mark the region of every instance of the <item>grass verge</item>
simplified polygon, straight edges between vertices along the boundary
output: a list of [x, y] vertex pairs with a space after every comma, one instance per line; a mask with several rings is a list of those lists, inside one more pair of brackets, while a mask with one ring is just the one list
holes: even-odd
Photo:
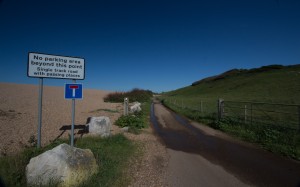
[[[130, 178], [126, 174], [125, 172], [128, 167], [129, 162], [131, 157], [137, 154], [138, 145], [129, 140], [122, 134], [118, 134], [108, 138], [104, 139], [96, 137], [87, 137], [77, 140], [76, 147], [84, 149], [91, 149], [97, 161], [99, 168], [99, 172], [93, 176], [86, 182], [81, 185], [82, 187], [86, 186], [90, 187], [97, 186], [128, 186], [130, 182]], [[45, 147], [40, 149], [32, 148], [28, 148], [18, 155], [12, 156], [0, 157], [0, 174], [1, 178], [6, 186], [26, 186], [26, 179], [25, 172], [26, 166], [29, 162], [31, 158], [36, 156], [48, 150], [49, 150], [62, 143], [68, 143], [67, 139], [61, 141], [57, 141]]]
[[223, 131], [245, 141], [251, 142], [257, 144], [263, 148], [272, 152], [277, 153], [284, 156], [298, 160], [300, 160], [300, 133], [294, 130], [286, 129], [278, 127], [270, 126], [259, 124], [244, 124], [235, 122], [229, 119], [225, 119], [218, 123], [218, 128]]

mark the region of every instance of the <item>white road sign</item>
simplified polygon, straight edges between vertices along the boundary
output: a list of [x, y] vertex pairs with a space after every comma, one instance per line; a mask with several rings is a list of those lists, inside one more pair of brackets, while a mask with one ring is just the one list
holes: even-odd
[[85, 60], [82, 58], [73, 57], [61, 56], [46, 54], [36, 53], [32, 53], [30, 52], [28, 56], [28, 69], [27, 73], [29, 77], [46, 78], [72, 79], [83, 80], [85, 77]]

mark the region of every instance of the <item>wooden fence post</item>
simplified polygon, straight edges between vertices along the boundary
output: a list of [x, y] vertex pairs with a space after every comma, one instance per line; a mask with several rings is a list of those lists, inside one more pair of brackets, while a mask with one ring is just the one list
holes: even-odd
[[253, 105], [252, 107], [253, 104], [251, 102], [250, 107], [251, 114], [250, 117], [250, 124], [252, 125], [253, 111]]
[[200, 113], [204, 112], [203, 111], [203, 104], [201, 99], [200, 104]]
[[247, 105], [245, 105], [244, 110], [244, 122], [246, 125], [247, 121]]
[[300, 131], [300, 104], [298, 107], [298, 117], [299, 119], [298, 118], [299, 128], [299, 133]]

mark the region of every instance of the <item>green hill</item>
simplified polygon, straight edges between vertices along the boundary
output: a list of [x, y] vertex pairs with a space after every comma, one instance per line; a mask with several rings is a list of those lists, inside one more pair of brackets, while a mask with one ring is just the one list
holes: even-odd
[[222, 98], [226, 100], [243, 101], [269, 102], [272, 103], [300, 104], [300, 65], [287, 66], [275, 65], [268, 66], [264, 66], [260, 68], [250, 69], [234, 69], [213, 77], [209, 77], [193, 83], [189, 86], [176, 90], [168, 92], [165, 95], [170, 97], [184, 99], [195, 100], [193, 99], [200, 100], [215, 101], [219, 98]]
[[[218, 129], [247, 141], [257, 143], [266, 149], [286, 156], [300, 160], [300, 136], [299, 132], [300, 128], [300, 65], [286, 66], [274, 65], [251, 69], [234, 69], [215, 76], [210, 77], [197, 81], [186, 87], [165, 93], [162, 95], [161, 99], [164, 104], [175, 111], [189, 118], [211, 126]], [[217, 103], [219, 98], [225, 99], [219, 106]]]

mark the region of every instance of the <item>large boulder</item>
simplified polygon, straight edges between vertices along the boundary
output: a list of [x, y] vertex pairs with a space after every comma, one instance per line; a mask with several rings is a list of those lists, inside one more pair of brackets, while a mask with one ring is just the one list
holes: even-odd
[[69, 145], [64, 143], [36, 157], [32, 158], [26, 168], [26, 174], [27, 182], [28, 186], [42, 186], [40, 185], [51, 186], [53, 185], [58, 186], [75, 186], [88, 179], [92, 175], [96, 173], [98, 168], [95, 157], [92, 152], [88, 149], [81, 149], [69, 146]]
[[130, 108], [130, 113], [140, 112], [141, 110], [141, 106], [140, 108], [141, 104], [142, 103], [137, 102], [133, 103], [133, 104]]
[[87, 126], [88, 126], [88, 132], [93, 135], [97, 135], [103, 137], [107, 137], [111, 135], [111, 123], [109, 117], [101, 116], [99, 117], [91, 117], [90, 121]]

